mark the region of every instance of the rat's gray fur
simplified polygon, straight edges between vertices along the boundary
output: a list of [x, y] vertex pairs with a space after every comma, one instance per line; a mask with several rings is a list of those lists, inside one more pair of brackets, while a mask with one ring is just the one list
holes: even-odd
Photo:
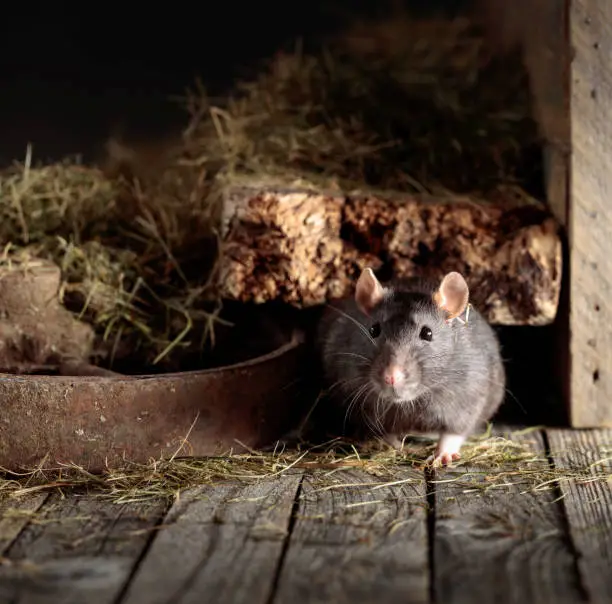
[[[341, 405], [348, 421], [352, 422], [357, 412], [361, 412], [366, 427], [380, 437], [402, 437], [409, 433], [426, 433], [435, 432], [468, 436], [482, 423], [490, 420], [501, 404], [505, 395], [505, 374], [496, 334], [476, 308], [470, 307], [467, 325], [456, 320], [445, 324], [445, 315], [431, 299], [438, 284], [416, 279], [399, 280], [387, 285], [384, 299], [373, 310], [369, 317], [360, 311], [353, 298], [337, 303], [327, 310], [319, 326], [317, 340], [325, 378], [331, 399]], [[416, 376], [420, 384], [417, 395], [397, 400], [386, 399], [374, 381], [391, 353], [411, 377]], [[431, 342], [420, 339], [419, 334], [424, 325], [432, 329], [433, 338]], [[381, 324], [381, 334], [376, 338], [371, 337], [368, 330], [375, 323]], [[362, 422], [356, 421], [357, 431]]]

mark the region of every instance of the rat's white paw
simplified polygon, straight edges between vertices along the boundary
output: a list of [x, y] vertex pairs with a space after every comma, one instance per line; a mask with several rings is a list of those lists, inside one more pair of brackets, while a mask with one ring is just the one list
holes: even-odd
[[446, 466], [461, 458], [460, 451], [461, 447], [465, 441], [465, 437], [461, 435], [443, 434], [440, 439], [435, 454], [430, 456], [426, 461], [427, 464], [435, 467]]
[[429, 456], [426, 461], [427, 465], [434, 467], [446, 466], [451, 464], [452, 462], [460, 459], [461, 455], [458, 453], [441, 452], [434, 455]]

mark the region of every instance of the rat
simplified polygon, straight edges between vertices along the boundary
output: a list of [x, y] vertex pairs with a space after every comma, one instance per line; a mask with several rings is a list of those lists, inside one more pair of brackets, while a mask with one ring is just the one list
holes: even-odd
[[439, 434], [436, 451], [426, 462], [434, 466], [447, 465], [459, 459], [461, 447], [478, 426], [490, 420], [504, 400], [506, 377], [497, 335], [483, 316], [469, 303], [469, 289], [465, 278], [459, 272], [449, 272], [439, 282], [417, 278], [398, 279], [382, 285], [371, 268], [365, 268], [358, 278], [353, 297], [329, 305], [319, 323], [316, 339], [320, 362], [330, 401], [343, 412], [346, 421], [359, 409], [363, 420], [359, 425], [397, 447], [405, 434]]

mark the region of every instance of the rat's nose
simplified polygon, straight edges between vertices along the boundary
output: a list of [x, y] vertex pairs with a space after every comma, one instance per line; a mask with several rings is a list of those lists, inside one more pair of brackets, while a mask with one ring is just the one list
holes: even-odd
[[405, 377], [403, 371], [397, 366], [391, 366], [385, 370], [384, 375], [384, 379], [387, 384], [392, 385], [397, 385], [401, 383]]

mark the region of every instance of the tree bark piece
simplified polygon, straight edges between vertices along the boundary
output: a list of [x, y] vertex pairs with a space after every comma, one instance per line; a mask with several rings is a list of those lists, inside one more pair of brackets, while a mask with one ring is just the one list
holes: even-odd
[[556, 221], [542, 206], [519, 203], [510, 196], [505, 200], [487, 202], [465, 197], [439, 198], [412, 195], [327, 192], [305, 186], [287, 187], [254, 182], [238, 183], [226, 193], [222, 234], [223, 246], [220, 275], [221, 294], [228, 299], [259, 303], [278, 300], [298, 306], [312, 306], [352, 294], [356, 276], [363, 267], [388, 268], [397, 276], [430, 276], [436, 278], [451, 270], [458, 270], [466, 276], [472, 292], [472, 301], [491, 323], [507, 325], [544, 325], [552, 322], [556, 314], [561, 282], [562, 249]]

